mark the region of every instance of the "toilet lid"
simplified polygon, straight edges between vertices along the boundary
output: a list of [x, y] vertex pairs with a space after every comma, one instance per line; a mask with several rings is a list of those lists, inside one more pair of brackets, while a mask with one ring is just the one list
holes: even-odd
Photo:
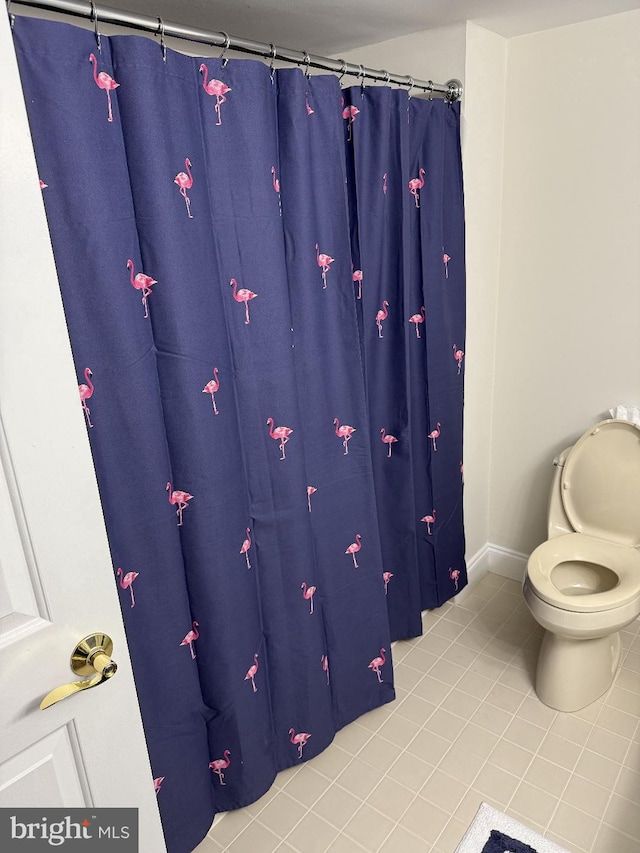
[[640, 427], [630, 422], [619, 420], [606, 420], [587, 431], [575, 444], [568, 455], [562, 473], [561, 483], [563, 504], [568, 518], [576, 532], [634, 547], [640, 544]]

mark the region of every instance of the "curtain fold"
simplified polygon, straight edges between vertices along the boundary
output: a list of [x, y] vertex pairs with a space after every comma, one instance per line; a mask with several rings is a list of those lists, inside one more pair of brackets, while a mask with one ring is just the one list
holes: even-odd
[[342, 726], [394, 698], [390, 641], [421, 634], [421, 610], [444, 603], [465, 584], [461, 465], [464, 337], [464, 230], [458, 106], [416, 99], [386, 87], [343, 89], [334, 75], [307, 78], [297, 69], [270, 71], [261, 61], [197, 58], [163, 50], [150, 39], [131, 36], [102, 37], [99, 51], [93, 33], [73, 26], [17, 17], [14, 37], [73, 353], [167, 843], [170, 853], [190, 852], [206, 833], [215, 813], [250, 804], [267, 791], [278, 771], [322, 752]]

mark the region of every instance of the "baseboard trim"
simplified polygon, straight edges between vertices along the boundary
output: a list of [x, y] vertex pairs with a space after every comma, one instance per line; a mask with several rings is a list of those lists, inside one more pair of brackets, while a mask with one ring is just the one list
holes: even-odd
[[455, 598], [455, 602], [462, 603], [467, 594], [471, 592], [476, 584], [489, 572], [520, 582], [523, 580], [526, 566], [529, 555], [491, 543], [485, 543], [476, 553], [467, 559], [467, 570], [468, 584]]

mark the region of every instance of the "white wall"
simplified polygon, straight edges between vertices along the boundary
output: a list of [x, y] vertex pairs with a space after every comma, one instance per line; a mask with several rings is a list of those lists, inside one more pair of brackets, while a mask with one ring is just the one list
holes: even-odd
[[488, 541], [528, 554], [546, 535], [546, 507], [554, 454], [570, 444], [608, 408], [624, 402], [640, 403], [640, 87], [640, 11], [634, 11], [509, 40], [504, 157], [500, 284], [498, 300]]

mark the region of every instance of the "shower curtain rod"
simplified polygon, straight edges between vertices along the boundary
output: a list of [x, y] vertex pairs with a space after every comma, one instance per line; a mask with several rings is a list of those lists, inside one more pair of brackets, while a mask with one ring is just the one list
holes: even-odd
[[[227, 35], [223, 32], [209, 32], [131, 12], [100, 6], [80, 0], [16, 0], [15, 5], [54, 11], [74, 16], [88, 18], [94, 22], [97, 35], [99, 22], [128, 27], [160, 35], [162, 44], [166, 36], [221, 47], [225, 50], [233, 50], [260, 56], [274, 60], [280, 60], [303, 66], [307, 69], [311, 67], [361, 78], [363, 82], [367, 78], [409, 87], [409, 91], [416, 89], [443, 95], [446, 101], [453, 102], [460, 100], [463, 89], [461, 82], [455, 78], [443, 84], [414, 79], [410, 76], [391, 74], [385, 70], [378, 70], [308, 53]], [[9, 0], [7, 4], [8, 11], [14, 4]]]

